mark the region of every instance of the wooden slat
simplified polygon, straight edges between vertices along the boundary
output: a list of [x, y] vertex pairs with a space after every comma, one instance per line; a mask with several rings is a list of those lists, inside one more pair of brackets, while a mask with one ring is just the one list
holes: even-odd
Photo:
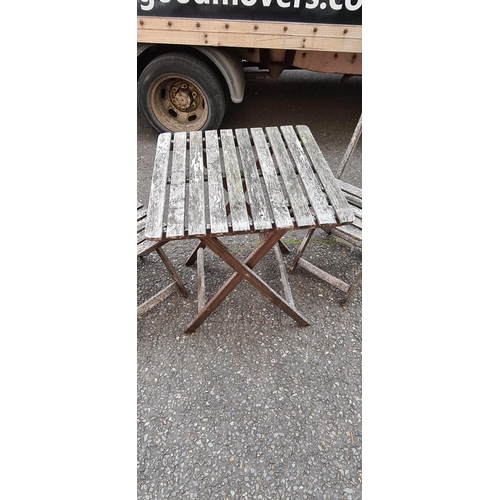
[[153, 251], [157, 248], [163, 244], [160, 242], [153, 241], [144, 239], [141, 240], [143, 241], [138, 241], [137, 248], [137, 255], [138, 257], [147, 255]]
[[203, 150], [202, 131], [197, 131], [189, 133], [190, 145], [189, 186], [188, 232], [189, 235], [206, 235], [205, 209], [204, 182]]
[[[141, 242], [146, 240], [145, 235], [143, 230], [137, 233], [137, 244], [141, 243]], [[150, 241], [149, 239], [148, 241]], [[157, 243], [156, 241], [155, 243]]]
[[[350, 225], [358, 228], [359, 229], [363, 229], [363, 219], [360, 217], [356, 216], [353, 223], [352, 221], [351, 224], [347, 224], [345, 225]], [[341, 227], [345, 227], [343, 226], [338, 226]]]
[[362, 249], [362, 240], [356, 237], [354, 237], [345, 233], [336, 232], [334, 227], [334, 229], [329, 233], [339, 238], [360, 249]]
[[174, 33], [181, 31], [195, 31], [203, 33], [208, 32], [238, 34], [251, 33], [262, 36], [276, 35], [283, 36], [283, 27], [287, 25], [286, 36], [309, 36], [335, 38], [362, 42], [362, 26], [353, 25], [313, 23], [314, 22], [300, 23], [295, 22], [285, 23], [280, 21], [226, 20], [201, 18], [162, 17], [156, 16], [137, 16], [137, 30], [144, 30], [152, 29]]
[[303, 150], [299, 140], [292, 126], [285, 126], [280, 127], [290, 152], [292, 156], [307, 193], [310, 202], [315, 212], [319, 224], [329, 224], [336, 223], [335, 214], [333, 208], [329, 205], [328, 200]]
[[227, 189], [229, 201], [232, 224], [233, 231], [237, 232], [250, 230], [249, 220], [247, 214], [246, 204], [240, 172], [232, 130], [221, 130], [220, 133], [227, 185]]
[[361, 189], [337, 179], [337, 181], [342, 190], [342, 191], [348, 202], [353, 209], [353, 205], [358, 208], [362, 210], [362, 191]]
[[313, 50], [311, 51], [296, 51], [291, 65], [295, 67], [323, 73], [333, 73], [355, 75], [361, 75], [363, 64], [361, 53], [344, 53], [338, 52]]
[[355, 206], [351, 205], [351, 209], [352, 209], [354, 213], [356, 218], [358, 218], [362, 219], [362, 209]]
[[255, 230], [271, 229], [272, 226], [262, 186], [251, 145], [250, 137], [247, 129], [237, 129], [236, 132], [237, 141], [245, 179], [251, 210], [253, 223]]
[[354, 212], [354, 207], [356, 207], [360, 209], [362, 209], [362, 199], [354, 196], [350, 194], [343, 191], [345, 197], [348, 202], [353, 210]]
[[210, 229], [212, 234], [224, 234], [228, 232], [227, 218], [225, 206], [224, 191], [222, 177], [222, 170], [219, 149], [218, 139], [216, 130], [205, 131], [206, 154], [207, 160], [208, 194]]
[[138, 233], [144, 229], [146, 224], [146, 218], [142, 218], [144, 219], [138, 221], [137, 224], [137, 233]]
[[347, 224], [339, 226], [322, 226], [323, 230], [330, 234], [338, 235], [347, 240], [354, 245], [359, 246], [362, 240], [362, 219], [357, 217], [356, 217], [354, 222]]
[[152, 177], [151, 189], [148, 208], [148, 215], [145, 232], [146, 237], [157, 240], [161, 239], [163, 232], [163, 214], [165, 205], [167, 174], [169, 159], [171, 133], [165, 133], [159, 135], [158, 139]]
[[[170, 43], [207, 46], [245, 47], [277, 49], [313, 50], [337, 52], [362, 53], [362, 26], [344, 25], [332, 25], [308, 23], [288, 23], [268, 21], [215, 20], [203, 18], [157, 17], [137, 16], [137, 41], [145, 43]], [[284, 30], [286, 25], [286, 35]]]
[[352, 185], [340, 179], [337, 179], [337, 182], [340, 187], [344, 193], [348, 193], [360, 199], [362, 199], [362, 189]]
[[277, 228], [293, 228], [293, 221], [289, 214], [287, 201], [278, 178], [276, 168], [267, 145], [267, 142], [262, 128], [252, 128], [251, 133], [255, 146], [260, 166], [264, 180], [274, 219], [275, 224]]
[[[345, 224], [347, 225], [339, 226], [335, 227], [334, 229], [337, 233], [344, 234], [345, 234], [357, 240], [362, 240], [362, 231], [351, 224]], [[334, 232], [333, 229], [332, 232]]]
[[146, 210], [140, 202], [137, 202], [137, 233], [138, 233], [144, 229], [146, 224], [147, 211]]
[[[342, 192], [332, 171], [323, 155], [312, 134], [308, 126], [301, 125], [297, 125], [297, 131], [311, 159], [313, 165], [335, 211], [339, 223], [345, 223], [354, 221], [354, 215]], [[293, 127], [281, 127], [284, 133], [291, 134], [290, 129]]]
[[180, 237], [184, 235], [185, 229], [185, 225], [184, 221], [185, 211], [186, 179], [186, 142], [187, 136], [186, 132], [179, 132], [174, 134], [174, 143], [172, 157], [172, 172], [170, 188], [170, 198], [166, 222], [166, 237]]
[[146, 239], [144, 233], [144, 231], [139, 231], [137, 234], [137, 245]]
[[322, 229], [326, 231], [327, 233], [339, 236], [356, 246], [360, 247], [362, 240], [362, 218], [357, 216], [356, 215], [355, 221], [349, 224], [338, 226], [322, 226]]
[[315, 220], [310, 210], [308, 201], [302, 190], [292, 163], [289, 157], [280, 133], [277, 127], [267, 127], [266, 132], [268, 137], [280, 172], [292, 207], [296, 223], [300, 227], [308, 227], [315, 224]]

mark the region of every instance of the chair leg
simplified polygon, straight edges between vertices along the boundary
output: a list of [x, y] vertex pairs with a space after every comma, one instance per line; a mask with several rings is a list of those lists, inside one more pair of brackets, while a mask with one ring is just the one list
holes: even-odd
[[290, 267], [290, 272], [293, 272], [302, 255], [306, 248], [309, 241], [313, 234], [315, 230], [315, 228], [311, 228], [313, 229], [309, 229], [306, 235], [303, 239], [298, 249], [295, 257]]
[[165, 253], [161, 248], [157, 248], [156, 251], [160, 257], [170, 274], [176, 283], [181, 293], [184, 297], [188, 297], [187, 292], [180, 278], [172, 264]]
[[156, 305], [174, 292], [176, 288], [176, 283], [172, 283], [151, 298], [147, 300], [137, 307], [137, 317], [140, 317]]
[[356, 277], [352, 285], [348, 284], [315, 266], [302, 258], [302, 256], [315, 230], [315, 228], [309, 230], [303, 239], [298, 249], [290, 268], [290, 272], [293, 272], [297, 265], [307, 270], [321, 279], [346, 293], [346, 297], [341, 303], [342, 307], [347, 304], [358, 285], [361, 280], [362, 272], [360, 271]]
[[350, 299], [353, 293], [357, 287], [361, 280], [362, 276], [362, 271], [360, 271], [355, 279], [353, 284], [352, 284], [347, 292], [346, 297], [341, 303], [342, 307], [346, 305]]

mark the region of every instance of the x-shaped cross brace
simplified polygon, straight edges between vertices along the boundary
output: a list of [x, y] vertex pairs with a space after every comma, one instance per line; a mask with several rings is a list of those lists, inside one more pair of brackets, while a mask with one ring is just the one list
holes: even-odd
[[[232, 254], [228, 248], [216, 237], [199, 237], [200, 245], [209, 248], [232, 268], [235, 272], [220, 288], [215, 294], [198, 313], [194, 320], [186, 327], [185, 334], [194, 332], [239, 283], [244, 279], [297, 322], [301, 326], [309, 326], [308, 322], [290, 303], [286, 301], [258, 276], [252, 270], [258, 263], [286, 233], [288, 229], [282, 229], [270, 233], [261, 239], [259, 246], [242, 262]], [[194, 263], [196, 253], [195, 252], [185, 264]]]

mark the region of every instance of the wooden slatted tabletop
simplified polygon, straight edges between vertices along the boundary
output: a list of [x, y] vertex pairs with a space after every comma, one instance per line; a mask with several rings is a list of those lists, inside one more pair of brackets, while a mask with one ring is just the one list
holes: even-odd
[[145, 235], [149, 240], [158, 241], [274, 231], [284, 229], [297, 229], [344, 224], [354, 221], [354, 215], [307, 125], [276, 127], [197, 132], [164, 133], [159, 136], [154, 166]]
[[[185, 264], [191, 265], [198, 259], [198, 314], [186, 329], [186, 334], [195, 331], [225, 298], [242, 280], [246, 281], [302, 326], [308, 326], [308, 321], [295, 308], [279, 245], [288, 251], [280, 241], [288, 230], [342, 225], [354, 221], [355, 216], [308, 127], [299, 125], [276, 127], [197, 132], [164, 133], [159, 136], [154, 165], [145, 234], [148, 240], [162, 242], [173, 240], [197, 238], [200, 242]], [[206, 246], [236, 271], [219, 289], [207, 303], [205, 299], [205, 282], [203, 266], [203, 251]], [[279, 295], [252, 270], [273, 247], [277, 256], [285, 298]], [[240, 260], [217, 237], [259, 232], [261, 241], [244, 262]]]

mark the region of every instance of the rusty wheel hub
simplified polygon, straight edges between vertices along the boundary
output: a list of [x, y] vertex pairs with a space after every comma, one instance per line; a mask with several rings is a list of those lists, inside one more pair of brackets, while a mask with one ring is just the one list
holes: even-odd
[[178, 110], [186, 112], [191, 110], [196, 109], [197, 105], [196, 101], [197, 93], [194, 89], [191, 89], [189, 85], [184, 82], [177, 82], [170, 88], [170, 99], [172, 103]]
[[151, 107], [155, 115], [162, 125], [169, 130], [174, 131], [192, 131], [201, 129], [208, 119], [208, 108], [206, 104], [206, 98], [200, 89], [193, 83], [178, 76], [167, 76], [159, 79], [153, 87], [151, 93]]

